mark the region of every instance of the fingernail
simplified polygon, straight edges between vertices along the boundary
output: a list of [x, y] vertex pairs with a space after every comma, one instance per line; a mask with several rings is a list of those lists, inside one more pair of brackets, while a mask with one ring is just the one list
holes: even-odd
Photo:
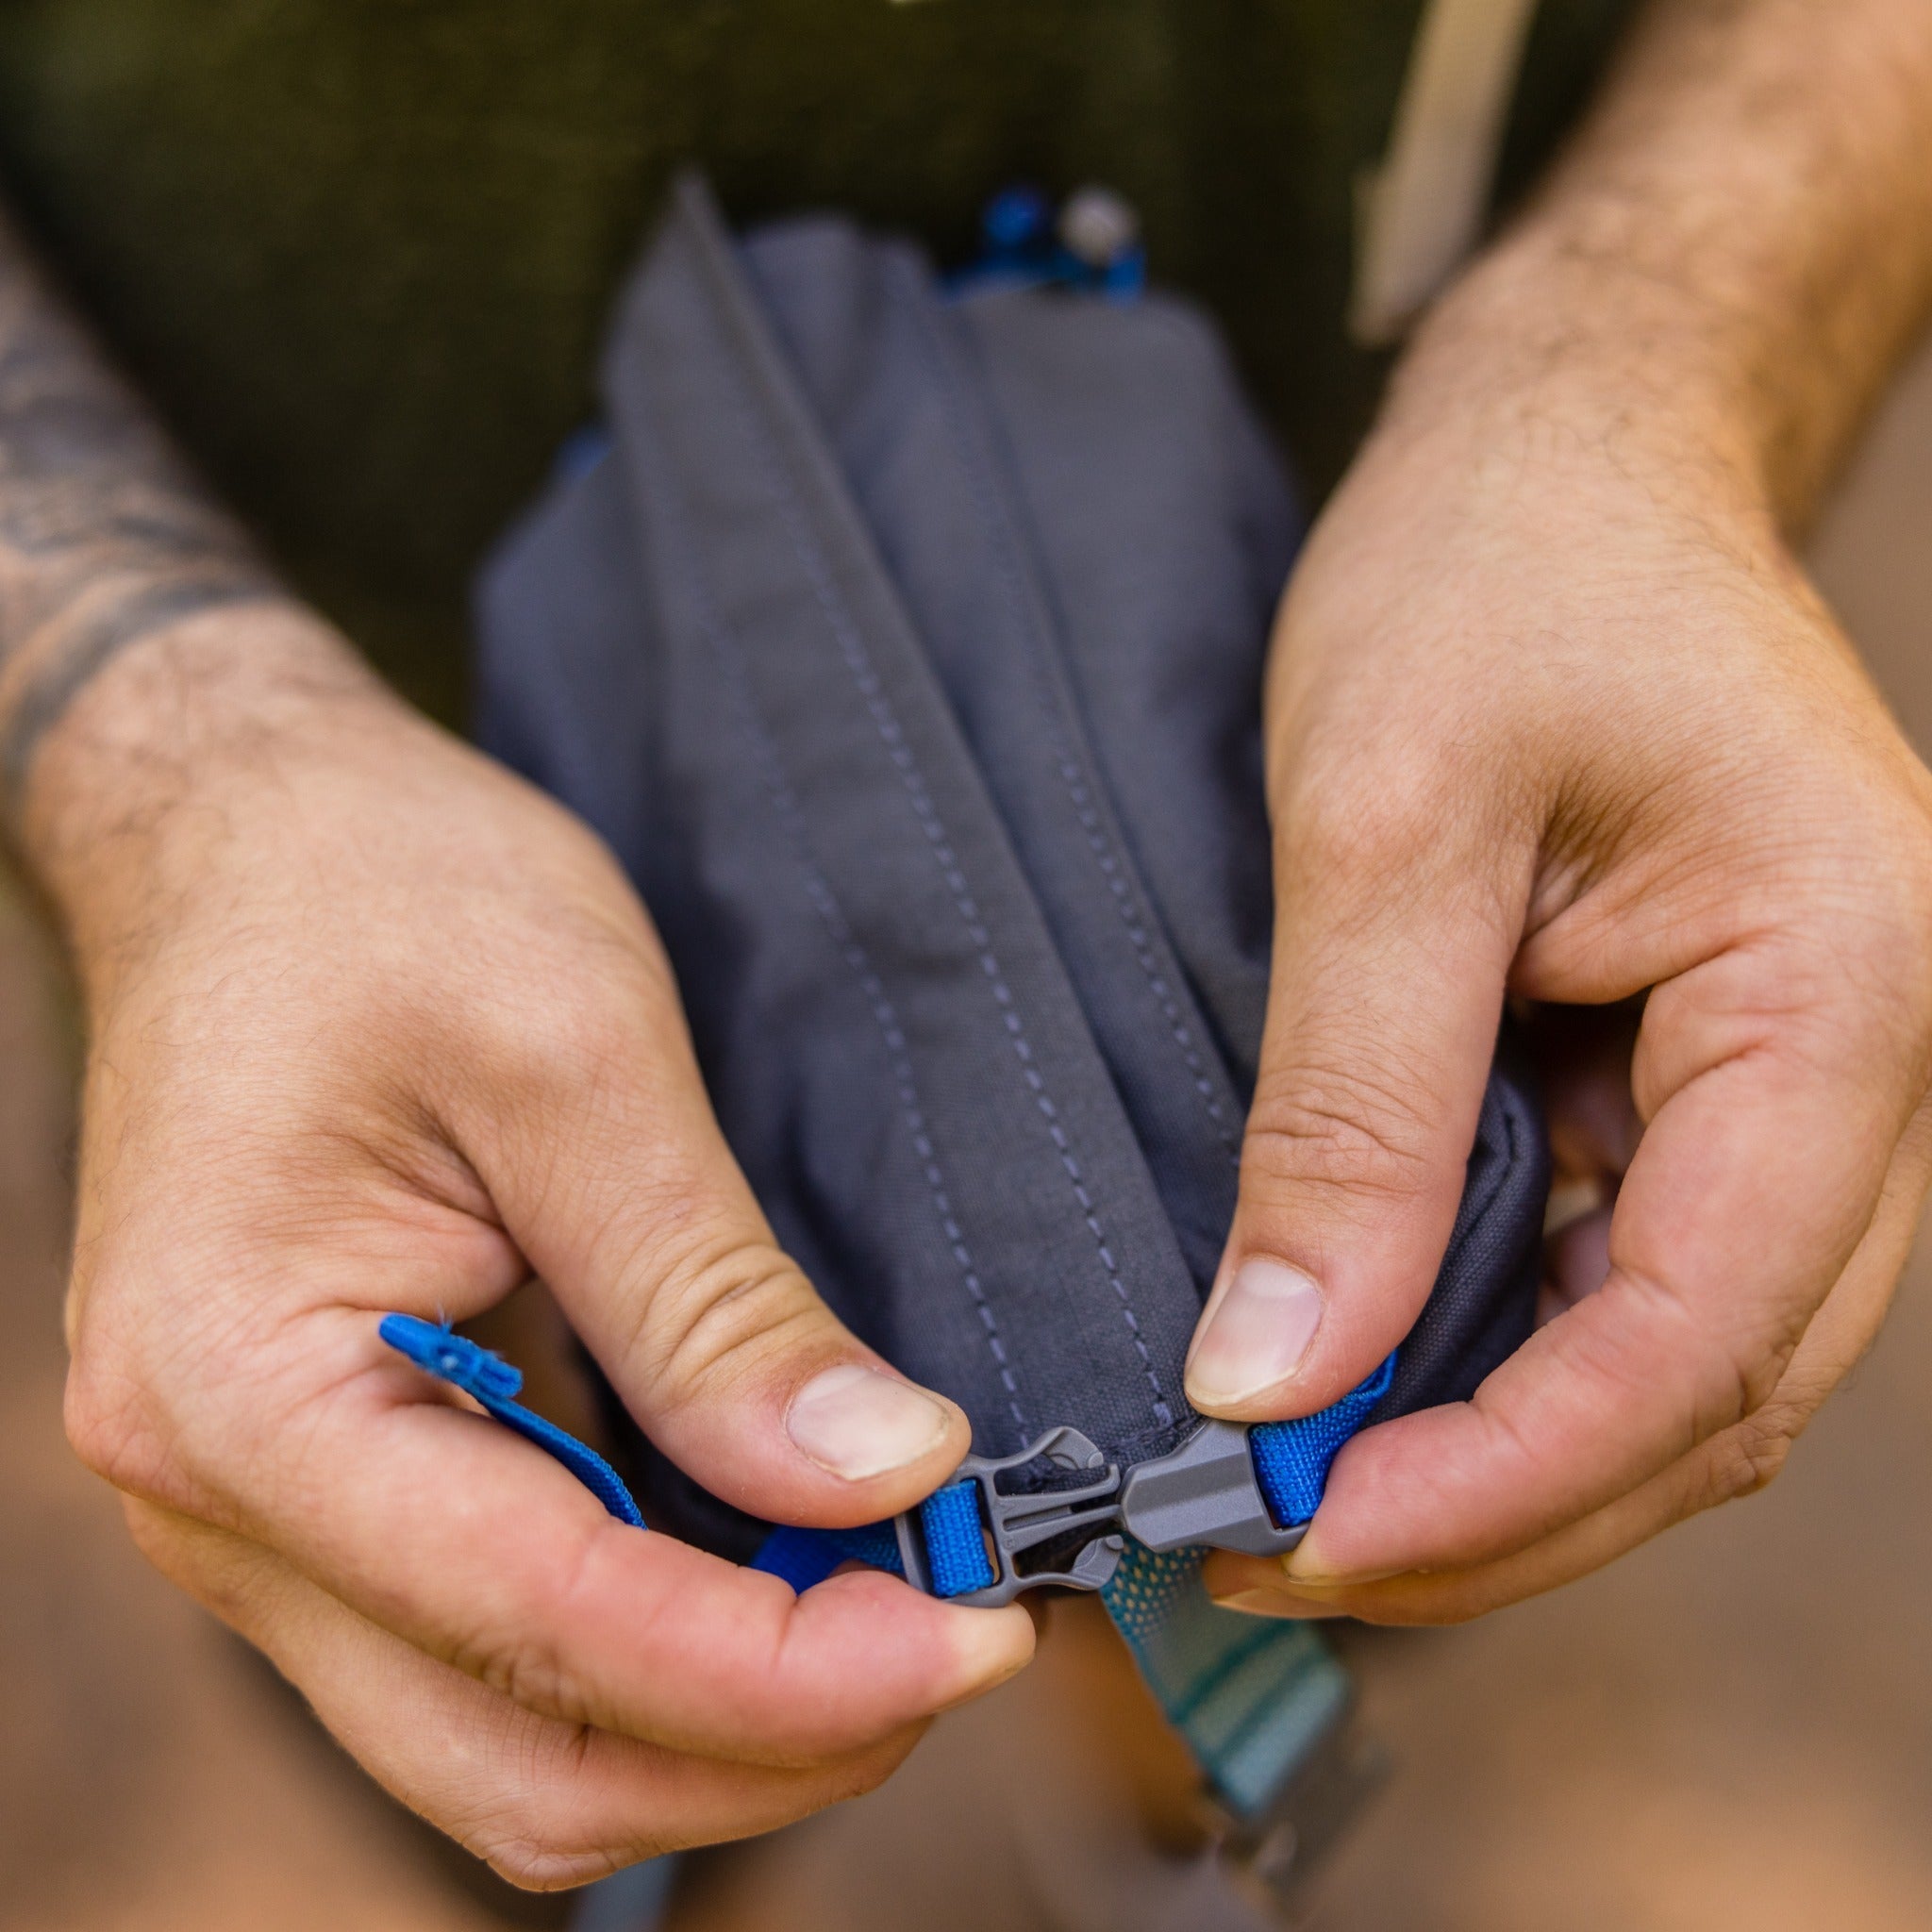
[[1012, 1621], [1008, 1610], [960, 1609], [950, 1634], [955, 1650], [959, 1688], [937, 1707], [935, 1713], [968, 1704], [1009, 1680], [1029, 1663], [1036, 1649], [1036, 1634], [1029, 1618]]
[[1344, 1570], [1324, 1561], [1320, 1548], [1311, 1548], [1312, 1534], [1280, 1561], [1289, 1589], [1312, 1593], [1342, 1591], [1387, 1580], [1408, 1573], [1403, 1566]]
[[1251, 1257], [1239, 1267], [1194, 1349], [1186, 1371], [1186, 1391], [1196, 1407], [1211, 1412], [1253, 1398], [1293, 1374], [1305, 1357], [1322, 1319], [1324, 1296], [1315, 1281], [1297, 1269], [1268, 1257]]
[[1287, 1620], [1315, 1620], [1340, 1617], [1345, 1613], [1337, 1607], [1306, 1601], [1285, 1591], [1256, 1589], [1213, 1598], [1217, 1607], [1248, 1614]]
[[845, 1363], [827, 1369], [807, 1383], [794, 1398], [787, 1417], [787, 1431], [798, 1450], [822, 1468], [847, 1480], [868, 1479], [912, 1463], [930, 1452], [948, 1429], [949, 1416], [937, 1401], [915, 1387], [860, 1363]]

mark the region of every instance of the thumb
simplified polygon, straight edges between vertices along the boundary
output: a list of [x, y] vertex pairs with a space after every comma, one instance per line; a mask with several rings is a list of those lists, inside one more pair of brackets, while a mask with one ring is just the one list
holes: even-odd
[[1501, 1014], [1506, 973], [1521, 925], [1523, 891], [1493, 826], [1446, 800], [1447, 785], [1405, 792], [1382, 772], [1357, 774], [1319, 799], [1302, 793], [1275, 810], [1276, 930], [1267, 1022], [1231, 1237], [1188, 1360], [1186, 1392], [1199, 1410], [1243, 1421], [1309, 1414], [1358, 1384], [1409, 1330], [1431, 1289], [1454, 1224]]
[[653, 1441], [715, 1495], [774, 1522], [840, 1526], [875, 1521], [909, 1506], [941, 1485], [970, 1448], [970, 1424], [957, 1405], [904, 1377], [846, 1330], [774, 1238], [716, 1123], [669, 982], [655, 974], [620, 995], [621, 1011], [570, 1022], [579, 1050], [547, 1048], [526, 1058], [522, 1081], [491, 1084], [491, 1160], [478, 1168], [508, 1231]]

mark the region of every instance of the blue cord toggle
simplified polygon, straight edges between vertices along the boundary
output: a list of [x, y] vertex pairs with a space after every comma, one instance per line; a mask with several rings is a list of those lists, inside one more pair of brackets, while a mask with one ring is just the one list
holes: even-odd
[[1072, 196], [1057, 215], [1056, 205], [1037, 188], [1024, 184], [1003, 190], [987, 204], [982, 216], [982, 252], [977, 260], [945, 278], [951, 295], [1063, 286], [1127, 304], [1141, 297], [1146, 287], [1146, 252], [1139, 238], [1139, 221], [1126, 202], [1104, 190], [1085, 190]]
[[645, 1527], [643, 1518], [623, 1480], [607, 1460], [561, 1428], [514, 1400], [524, 1385], [522, 1373], [501, 1357], [454, 1331], [447, 1323], [432, 1323], [408, 1314], [392, 1313], [383, 1316], [378, 1331], [382, 1341], [425, 1372], [469, 1393], [494, 1418], [551, 1456], [593, 1492], [610, 1515], [638, 1528]]
[[1284, 1528], [1310, 1522], [1323, 1498], [1330, 1467], [1342, 1446], [1362, 1427], [1369, 1414], [1391, 1384], [1397, 1355], [1392, 1352], [1370, 1377], [1328, 1407], [1301, 1419], [1253, 1425], [1249, 1433], [1249, 1446], [1258, 1485], [1276, 1523]]

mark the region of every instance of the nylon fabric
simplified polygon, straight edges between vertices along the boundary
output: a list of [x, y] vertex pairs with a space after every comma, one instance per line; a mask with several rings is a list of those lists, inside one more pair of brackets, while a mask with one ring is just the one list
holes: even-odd
[[[1180, 1371], [1235, 1201], [1241, 1129], [1258, 1051], [1273, 915], [1258, 718], [1262, 649], [1298, 533], [1292, 497], [1207, 320], [1160, 293], [1128, 304], [1039, 289], [946, 296], [919, 251], [823, 217], [731, 242], [702, 186], [689, 180], [622, 302], [603, 367], [609, 442], [579, 453], [486, 572], [479, 592], [481, 739], [590, 820], [631, 871], [666, 940], [718, 1117], [777, 1233], [842, 1318], [897, 1365], [962, 1403], [981, 1455], [1010, 1456], [1057, 1424], [1076, 1427], [1123, 1467], [1170, 1452], [1193, 1426]], [[1145, 1671], [1232, 1806], [1247, 1807], [1345, 1703], [1345, 1682], [1307, 1630], [1214, 1611], [1190, 1557], [1128, 1550], [1108, 1596]], [[1532, 1089], [1505, 1052], [1490, 1080], [1443, 1273], [1380, 1398], [1355, 1403], [1350, 1424], [1466, 1395], [1529, 1329], [1548, 1161]], [[765, 1531], [696, 1491], [617, 1415], [655, 1520], [745, 1559]], [[1272, 1456], [1290, 1513], [1309, 1507], [1342, 1434], [1310, 1418]], [[781, 1532], [769, 1564], [803, 1562], [797, 1539]]]
[[[905, 1571], [893, 1524], [888, 1521], [847, 1529], [803, 1528], [780, 1524], [767, 1538], [749, 1566], [781, 1577], [801, 1591], [827, 1578], [842, 1562], [857, 1561], [904, 1576]], [[969, 1481], [948, 1484], [924, 1500], [918, 1511], [933, 1594], [943, 1599], [965, 1595], [995, 1581], [981, 1532], [975, 1484]]]
[[801, 1593], [827, 1578], [845, 1561], [856, 1561], [903, 1576], [903, 1565], [892, 1524], [889, 1521], [844, 1530], [810, 1529], [782, 1525], [773, 1529], [749, 1566], [781, 1578]]
[[[944, 302], [916, 252], [827, 219], [783, 225], [734, 250], [701, 191], [690, 185], [625, 304], [607, 360], [612, 455], [560, 484], [500, 555], [480, 598], [484, 740], [589, 817], [636, 874], [675, 958], [720, 1119], [781, 1237], [842, 1316], [900, 1366], [961, 1400], [982, 1454], [1009, 1455], [1050, 1425], [1071, 1424], [1123, 1463], [1166, 1452], [1191, 1426], [1179, 1369], [1234, 1202], [1238, 1141], [1267, 991], [1269, 862], [1257, 724], [1261, 646], [1296, 533], [1292, 501], [1209, 327], [1187, 306], [1156, 295], [1132, 306], [1036, 291]], [[1506, 1063], [1485, 1097], [1457, 1242], [1382, 1412], [1466, 1393], [1527, 1329], [1544, 1169], [1533, 1097]], [[744, 1557], [760, 1538], [670, 1482], [674, 1515]]]

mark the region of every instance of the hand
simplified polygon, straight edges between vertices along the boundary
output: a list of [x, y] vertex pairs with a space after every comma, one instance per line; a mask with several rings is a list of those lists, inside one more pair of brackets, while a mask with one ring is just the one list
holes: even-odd
[[538, 1273], [654, 1440], [720, 1496], [798, 1524], [852, 1524], [888, 1516], [938, 1486], [969, 1445], [960, 1411], [901, 1379], [842, 1329], [774, 1241], [709, 1114], [667, 968], [641, 909], [605, 851], [571, 816], [377, 691], [291, 612], [217, 613], [142, 645], [85, 691], [37, 768], [32, 810], [44, 875], [70, 916], [92, 1025], [71, 1314], [70, 1433], [82, 1457], [125, 1492], [133, 1533], [158, 1566], [265, 1651], [382, 1783], [522, 1885], [572, 1885], [658, 1850], [769, 1828], [880, 1782], [931, 1715], [1018, 1670], [1033, 1643], [1026, 1613], [947, 1607], [876, 1572], [839, 1576], [799, 1600], [783, 1583], [614, 1521], [560, 1468], [436, 1387], [377, 1341], [381, 1310], [469, 1319]]
[[1460, 1619], [1574, 1578], [1695, 1510], [1760, 1487], [1880, 1324], [1932, 1171], [1932, 785], [1782, 544], [1768, 504], [1723, 422], [1654, 407], [1642, 381], [1545, 365], [1512, 385], [1492, 369], [1458, 388], [1440, 345], [1412, 377], [1315, 532], [1281, 611], [1267, 709], [1279, 911], [1271, 1010], [1228, 1257], [1191, 1360], [1189, 1393], [1202, 1409], [1246, 1420], [1307, 1413], [1338, 1397], [1402, 1339], [1428, 1293], [1449, 1234], [1504, 999], [1606, 1009], [1561, 1027], [1547, 1094], [1564, 1198], [1604, 1201], [1553, 1241], [1548, 1320], [1472, 1401], [1391, 1422], [1344, 1448], [1307, 1539], [1284, 1564], [1217, 1556], [1208, 1581], [1224, 1601], [1274, 1613], [1427, 1623]]

